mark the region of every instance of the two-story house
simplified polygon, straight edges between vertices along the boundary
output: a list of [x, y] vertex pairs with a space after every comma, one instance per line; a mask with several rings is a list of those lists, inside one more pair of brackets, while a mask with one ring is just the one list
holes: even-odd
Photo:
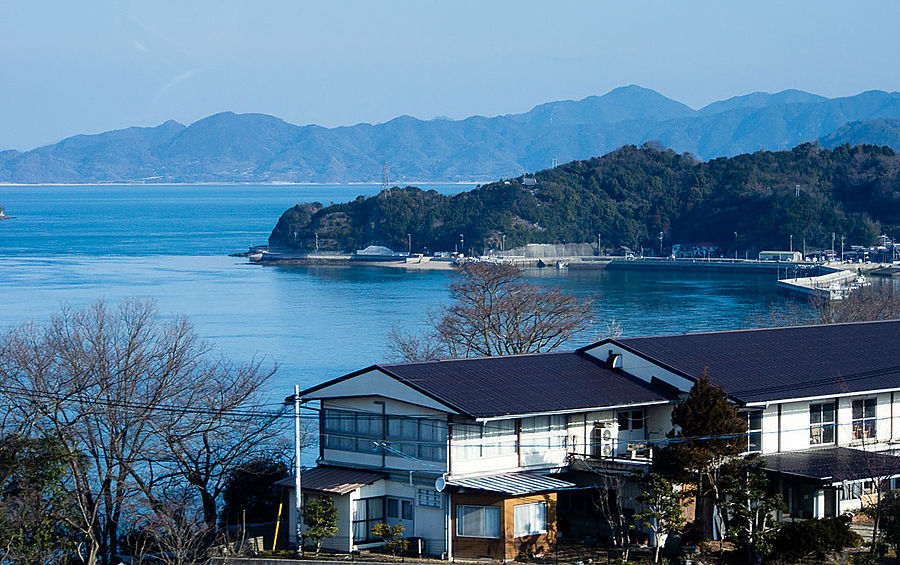
[[642, 471], [648, 467], [655, 447], [667, 442], [672, 408], [704, 371], [727, 392], [748, 420], [747, 452], [760, 452], [788, 502], [789, 517], [829, 516], [858, 506], [875, 480], [900, 474], [899, 459], [890, 454], [900, 437], [900, 397], [900, 320], [604, 340], [573, 352], [384, 365], [374, 365], [301, 392], [304, 402], [317, 401], [321, 410], [318, 467], [303, 473], [303, 495], [334, 497], [341, 519], [338, 536], [329, 542], [331, 548], [348, 551], [376, 542], [370, 531], [377, 522], [403, 523], [407, 537], [424, 538], [426, 553], [445, 556], [511, 558], [522, 552], [553, 548], [557, 534], [574, 535], [578, 515], [576, 502], [599, 483], [591, 479], [597, 472]]

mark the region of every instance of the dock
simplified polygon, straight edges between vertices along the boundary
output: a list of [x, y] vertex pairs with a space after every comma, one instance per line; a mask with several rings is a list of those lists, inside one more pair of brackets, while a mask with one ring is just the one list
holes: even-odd
[[779, 279], [777, 285], [779, 292], [810, 300], [839, 300], [845, 297], [850, 290], [850, 283], [859, 277], [855, 271], [836, 269], [831, 269], [831, 271], [817, 276]]

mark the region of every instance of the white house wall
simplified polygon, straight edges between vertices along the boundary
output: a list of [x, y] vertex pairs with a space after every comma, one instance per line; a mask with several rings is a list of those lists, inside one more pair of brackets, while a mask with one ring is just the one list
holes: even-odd
[[340, 397], [351, 397], [369, 395], [376, 391], [379, 396], [404, 402], [411, 405], [425, 407], [444, 412], [453, 412], [453, 410], [377, 369], [373, 369], [369, 371], [348, 379], [335, 383], [304, 396], [304, 400], [316, 400]]
[[[334, 551], [347, 552], [351, 551], [351, 541], [350, 537], [351, 523], [352, 495], [332, 495], [331, 497], [338, 511], [338, 531], [335, 536], [324, 540], [323, 547]], [[289, 544], [297, 545], [296, 531], [293, 525], [296, 524], [296, 513], [295, 490], [290, 487], [289, 492], [290, 505], [288, 515], [290, 525], [288, 535]], [[322, 496], [318, 493], [304, 493], [311, 497]], [[306, 529], [305, 523], [302, 527], [305, 533]]]
[[613, 343], [605, 343], [584, 351], [589, 355], [603, 362], [608, 359], [610, 352], [621, 355], [621, 362], [620, 369], [635, 377], [639, 378], [649, 383], [655, 377], [683, 392], [688, 392], [693, 385], [692, 381], [659, 366]]
[[[866, 394], [835, 398], [824, 398], [780, 403], [781, 409], [780, 428], [778, 414], [779, 404], [774, 403], [764, 407], [762, 449], [763, 454], [781, 451], [790, 451], [829, 446], [859, 447], [881, 449], [889, 447], [890, 442], [900, 435], [900, 404], [900, 395], [888, 393]], [[835, 444], [810, 444], [810, 419], [809, 408], [811, 404], [824, 403], [835, 400], [837, 408], [836, 419]], [[868, 440], [852, 440], [852, 401], [876, 397], [876, 438]]]
[[440, 555], [446, 550], [445, 521], [445, 515], [446, 495], [441, 495], [442, 504], [441, 508], [436, 508], [419, 505], [418, 491], [422, 489], [435, 491], [433, 482], [416, 481], [411, 485], [407, 482], [392, 480], [381, 480], [371, 485], [367, 485], [360, 488], [358, 498], [366, 498], [386, 496], [412, 500], [414, 509], [413, 530], [404, 532], [404, 538], [419, 537], [426, 539], [426, 553], [434, 555]]

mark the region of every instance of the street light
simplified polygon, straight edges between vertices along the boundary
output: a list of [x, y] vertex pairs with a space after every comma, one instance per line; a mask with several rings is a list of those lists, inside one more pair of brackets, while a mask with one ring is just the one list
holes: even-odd
[[791, 234], [790, 237], [790, 247], [789, 249], [792, 254], [793, 250], [793, 234]]
[[464, 255], [465, 255], [464, 242], [464, 235], [461, 233], [459, 234], [460, 238], [460, 253]]
[[663, 253], [663, 231], [659, 232], [660, 250], [660, 257], [662, 257]]

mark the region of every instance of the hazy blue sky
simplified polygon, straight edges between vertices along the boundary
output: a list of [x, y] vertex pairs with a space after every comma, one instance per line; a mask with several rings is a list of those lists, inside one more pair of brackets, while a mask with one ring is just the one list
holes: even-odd
[[627, 84], [640, 84], [696, 108], [716, 100], [751, 92], [798, 88], [834, 98], [870, 89], [900, 90], [897, 25], [900, 20], [900, 2], [748, 1], [739, 6], [730, 1], [601, 2], [450, 0], [437, 1], [159, 0], [136, 2], [0, 0], [0, 148], [26, 149], [71, 135], [136, 125], [155, 125], [171, 118], [186, 124], [221, 110], [270, 113], [295, 124], [349, 125], [360, 122], [382, 122], [403, 113], [422, 118], [519, 113], [545, 101], [581, 98]]

